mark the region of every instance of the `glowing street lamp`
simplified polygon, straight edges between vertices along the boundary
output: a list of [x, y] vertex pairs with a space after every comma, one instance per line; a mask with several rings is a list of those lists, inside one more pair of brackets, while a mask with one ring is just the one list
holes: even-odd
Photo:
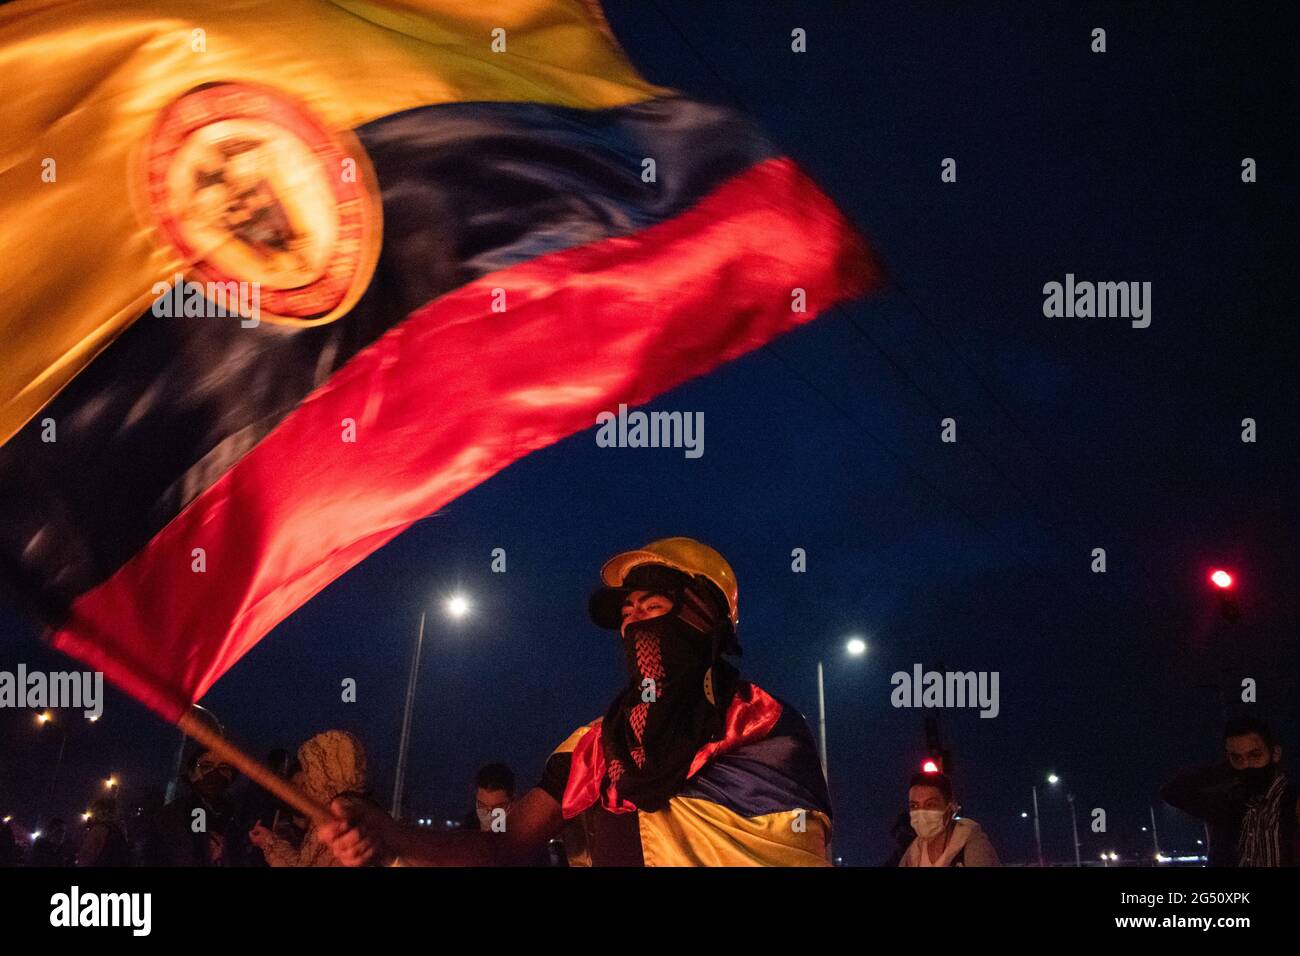
[[42, 726], [48, 723], [52, 720], [52, 713], [46, 711], [36, 715], [36, 720], [37, 724]]
[[[1039, 817], [1038, 796], [1038, 784], [1034, 784], [1032, 788], [1032, 796], [1034, 831], [1039, 867], [1045, 866], [1041, 837], [1041, 830]], [[1054, 786], [1060, 782], [1060, 778], [1054, 772], [1048, 774], [1046, 778], [1047, 783]]]
[[464, 594], [458, 593], [449, 597], [445, 602], [445, 610], [449, 617], [459, 620], [465, 617], [471, 611], [471, 604], [468, 598]]
[[117, 787], [119, 782], [115, 776], [111, 775], [104, 781], [105, 789], [111, 790]]
[[[427, 611], [421, 610], [415, 649], [408, 677], [408, 683], [399, 748], [397, 768], [395, 776], [391, 810], [391, 815], [397, 819], [401, 818], [405, 787], [405, 775], [413, 714], [415, 693], [420, 667]], [[467, 617], [474, 608], [470, 599], [464, 592], [457, 591], [447, 596], [443, 602], [443, 609], [447, 617], [458, 622]]]
[[[826, 709], [824, 685], [824, 664], [820, 659], [817, 664], [817, 675], [819, 718], [819, 753], [824, 777], [828, 777], [828, 768], [826, 734]], [[846, 653], [852, 657], [862, 657], [868, 651], [868, 646], [865, 640], [859, 636], [852, 636], [846, 640], [844, 647]]]

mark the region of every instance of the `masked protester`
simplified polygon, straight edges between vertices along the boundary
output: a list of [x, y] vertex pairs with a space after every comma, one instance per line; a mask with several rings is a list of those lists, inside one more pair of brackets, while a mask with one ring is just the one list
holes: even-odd
[[240, 866], [247, 861], [247, 844], [229, 792], [237, 776], [235, 768], [210, 751], [196, 753], [184, 774], [185, 789], [173, 801], [154, 813], [149, 821], [141, 852], [142, 863], [147, 866]]
[[912, 778], [908, 793], [909, 823], [916, 836], [897, 865], [904, 867], [995, 867], [1001, 865], [990, 841], [975, 821], [958, 815], [959, 807], [955, 800], [949, 779], [943, 773], [918, 773]]
[[505, 819], [516, 796], [515, 775], [509, 766], [503, 763], [497, 762], [487, 764], [480, 768], [475, 779], [474, 802], [476, 807], [461, 821], [464, 828], [491, 831], [495, 825], [499, 831], [505, 824]]
[[1161, 791], [1165, 802], [1203, 821], [1210, 832], [1209, 862], [1211, 866], [1276, 867], [1300, 865], [1300, 794], [1280, 770], [1281, 748], [1267, 724], [1252, 717], [1230, 721], [1224, 729], [1225, 762], [1213, 766], [1183, 771]]
[[829, 865], [830, 805], [815, 746], [802, 716], [761, 688], [741, 678], [727, 657], [740, 654], [736, 634], [738, 589], [733, 569], [717, 551], [691, 538], [666, 538], [610, 559], [601, 570], [602, 585], [588, 606], [595, 624], [618, 633], [628, 679], [601, 717], [576, 729], [549, 757], [541, 782], [512, 804], [505, 832], [437, 832], [399, 825], [385, 816], [347, 805], [334, 808], [344, 819], [326, 828], [335, 853], [347, 864], [399, 861], [411, 865], [525, 863], [561, 831], [570, 865], [672, 866], [677, 865]]

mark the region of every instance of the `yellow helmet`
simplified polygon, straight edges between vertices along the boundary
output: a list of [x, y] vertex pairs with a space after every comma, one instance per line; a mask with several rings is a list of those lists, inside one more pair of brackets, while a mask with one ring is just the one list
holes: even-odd
[[651, 542], [640, 549], [624, 552], [609, 559], [602, 567], [601, 576], [603, 584], [610, 588], [622, 588], [628, 574], [633, 568], [646, 565], [661, 565], [684, 573], [691, 577], [702, 576], [715, 585], [727, 603], [729, 619], [733, 627], [738, 623], [738, 587], [734, 571], [725, 558], [716, 550], [694, 539], [686, 537], [669, 537]]

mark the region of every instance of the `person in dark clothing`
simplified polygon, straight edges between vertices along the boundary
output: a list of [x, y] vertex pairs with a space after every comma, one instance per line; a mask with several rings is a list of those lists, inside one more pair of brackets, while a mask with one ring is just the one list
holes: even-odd
[[117, 819], [117, 803], [113, 797], [103, 797], [94, 801], [91, 807], [88, 825], [76, 858], [76, 866], [81, 867], [121, 867], [131, 865], [130, 851], [126, 833]]
[[208, 750], [196, 755], [185, 775], [186, 788], [178, 798], [158, 811], [148, 825], [148, 832], [142, 846], [141, 861], [144, 866], [239, 866], [249, 858], [247, 840], [228, 792], [236, 777], [236, 770]]
[[66, 822], [61, 818], [55, 817], [50, 820], [41, 832], [41, 836], [34, 841], [31, 848], [29, 864], [36, 867], [66, 867], [74, 864], [75, 854], [68, 842]]
[[831, 810], [829, 796], [813, 737], [799, 712], [741, 675], [727, 657], [738, 656], [738, 591], [734, 569], [718, 551], [692, 538], [671, 536], [613, 556], [600, 569], [601, 586], [587, 603], [592, 622], [615, 636], [610, 650], [622, 656], [627, 676], [603, 715], [577, 727], [548, 757], [540, 781], [512, 803], [505, 832], [440, 831], [404, 824], [370, 808], [340, 800], [331, 807], [337, 819], [318, 828], [336, 858], [347, 866], [394, 863], [436, 866], [525, 864], [557, 837], [562, 837], [570, 866], [830, 866]]
[[1275, 867], [1300, 865], [1300, 794], [1280, 770], [1281, 748], [1267, 724], [1251, 717], [1231, 720], [1224, 729], [1225, 762], [1184, 771], [1162, 789], [1161, 796], [1169, 804], [1205, 822], [1210, 836], [1209, 864], [1218, 867]]

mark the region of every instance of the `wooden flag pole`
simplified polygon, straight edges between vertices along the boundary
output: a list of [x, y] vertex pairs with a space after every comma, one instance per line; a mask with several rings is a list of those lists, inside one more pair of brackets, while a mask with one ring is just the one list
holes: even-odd
[[184, 733], [228, 763], [274, 796], [297, 810], [317, 825], [328, 823], [335, 819], [328, 809], [215, 731], [192, 710], [187, 710], [176, 723]]

